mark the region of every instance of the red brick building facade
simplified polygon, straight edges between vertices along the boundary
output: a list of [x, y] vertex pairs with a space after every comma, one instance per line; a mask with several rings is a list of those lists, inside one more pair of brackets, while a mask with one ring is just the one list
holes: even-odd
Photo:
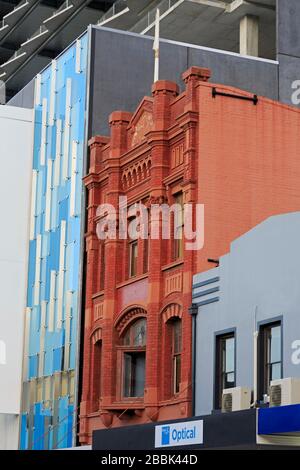
[[[84, 179], [88, 192], [88, 218], [86, 238], [87, 261], [82, 400], [80, 410], [80, 443], [91, 443], [92, 430], [110, 426], [120, 426], [189, 416], [191, 412], [191, 319], [188, 312], [191, 302], [192, 274], [209, 269], [208, 259], [215, 259], [227, 252], [231, 241], [272, 214], [300, 209], [300, 162], [297, 138], [300, 128], [300, 111], [264, 98], [255, 99], [252, 94], [233, 88], [208, 83], [210, 70], [192, 67], [182, 75], [187, 89], [179, 95], [177, 84], [160, 80], [153, 85], [152, 97], [145, 97], [134, 114], [118, 111], [110, 116], [111, 138], [97, 136], [90, 141], [90, 172]], [[120, 195], [128, 197], [128, 205], [141, 202], [150, 208], [153, 203], [205, 204], [204, 245], [201, 250], [186, 250], [186, 244], [175, 239], [98, 239], [97, 224], [101, 221], [97, 209], [100, 204], [110, 204], [118, 209]]]

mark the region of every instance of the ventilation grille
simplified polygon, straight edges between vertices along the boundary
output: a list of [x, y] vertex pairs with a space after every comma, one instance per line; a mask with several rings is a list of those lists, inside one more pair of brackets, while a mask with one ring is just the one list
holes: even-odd
[[222, 398], [222, 412], [231, 412], [232, 410], [232, 393], [226, 393], [228, 394], [224, 394]]
[[281, 406], [282, 400], [282, 390], [281, 385], [272, 385], [270, 388], [270, 406]]

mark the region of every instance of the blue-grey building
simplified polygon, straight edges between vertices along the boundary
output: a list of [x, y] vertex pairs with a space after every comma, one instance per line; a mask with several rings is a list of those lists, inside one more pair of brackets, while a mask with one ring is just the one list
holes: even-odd
[[299, 317], [300, 293], [299, 285], [300, 271], [300, 253], [299, 246], [300, 224], [300, 212], [272, 216], [233, 242], [229, 253], [220, 258], [218, 267], [194, 276], [193, 283], [193, 294], [195, 333], [195, 415], [209, 414], [222, 406], [222, 393], [226, 388], [244, 387], [257, 392], [257, 402], [269, 401], [270, 381], [286, 378], [300, 378], [300, 321]]

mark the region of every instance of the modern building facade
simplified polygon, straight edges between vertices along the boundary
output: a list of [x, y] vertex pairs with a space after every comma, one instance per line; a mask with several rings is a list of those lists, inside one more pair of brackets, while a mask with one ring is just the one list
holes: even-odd
[[[232, 66], [229, 55], [233, 54], [242, 57], [253, 57], [275, 61], [274, 74], [266, 92], [259, 91], [260, 94], [291, 104], [299, 105], [299, 85], [300, 55], [298, 29], [298, 20], [300, 13], [299, 0], [263, 0], [259, 2], [240, 0], [213, 1], [201, 0], [93, 0], [77, 0], [73, 2], [28, 0], [7, 13], [7, 3], [1, 2], [0, 13], [4, 15], [0, 32], [0, 80], [5, 81], [9, 98], [21, 90], [38, 72], [67, 47], [78, 36], [83, 33], [89, 23], [117, 29], [132, 32], [144, 36], [154, 34], [154, 24], [156, 8], [160, 8], [160, 24], [161, 38], [197, 45], [203, 49], [204, 59], [198, 65], [210, 67], [216, 72], [215, 80], [222, 83], [231, 76], [233, 77], [225, 83], [247, 88], [248, 79], [243, 83], [234, 83], [240, 72], [229, 71]], [[228, 52], [224, 58], [228, 74], [217, 76], [222, 56], [211, 52]], [[180, 72], [190, 65], [197, 65], [195, 57], [184, 65]], [[101, 47], [109, 53], [111, 45], [106, 43]], [[212, 63], [206, 63], [210, 55], [215, 58]], [[260, 79], [253, 84], [260, 87]], [[167, 78], [175, 79], [170, 74]], [[37, 23], [41, 26], [36, 30]], [[243, 67], [247, 64], [244, 60]]]
[[[299, 320], [298, 307], [299, 303], [298, 274], [298, 236], [300, 228], [300, 213], [296, 212], [271, 217], [266, 220], [233, 242], [229, 253], [221, 257], [219, 267], [194, 276], [193, 285], [193, 302], [198, 309], [195, 318], [196, 325], [195, 332], [195, 415], [207, 414], [221, 408], [222, 391], [227, 388], [245, 387], [253, 391], [256, 387], [258, 404], [270, 400], [270, 385], [273, 380], [296, 378], [300, 378], [300, 359]], [[292, 435], [292, 423], [291, 414], [297, 416], [300, 400], [300, 394], [298, 391], [298, 403], [295, 394], [290, 406], [273, 407], [259, 410], [259, 432], [262, 436], [259, 442], [270, 443], [300, 444]]]
[[[20, 408], [24, 327], [24, 311], [26, 299], [29, 222], [31, 195], [31, 178], [33, 135], [33, 114], [31, 110], [6, 106], [0, 106], [0, 160], [1, 164], [0, 187], [0, 214], [2, 222], [0, 256], [0, 271], [1, 285], [0, 310], [0, 449], [18, 449]], [[12, 179], [17, 190], [12, 192]]]
[[75, 373], [78, 357], [80, 281], [79, 275], [81, 239], [81, 210], [83, 163], [85, 139], [85, 122], [87, 70], [87, 35], [84, 35], [49, 67], [35, 79], [35, 119], [32, 182], [32, 204], [31, 208], [26, 321], [27, 326], [25, 341], [21, 436], [21, 447], [34, 449], [68, 447], [72, 445], [73, 429], [76, 422], [76, 402]]
[[[84, 180], [88, 191], [88, 223], [86, 237], [87, 260], [85, 326], [80, 438], [82, 443], [90, 443], [93, 429], [190, 416], [192, 380], [191, 320], [188, 310], [191, 304], [191, 277], [193, 273], [205, 271], [228, 251], [231, 241], [272, 214], [297, 210], [299, 206], [298, 180], [300, 169], [297, 159], [297, 130], [300, 125], [300, 115], [297, 109], [237, 89], [208, 82], [210, 70], [192, 67], [183, 74], [186, 90], [179, 95], [176, 83], [160, 80], [153, 85], [151, 98], [144, 98], [134, 114], [118, 111], [110, 115], [111, 138], [96, 136], [90, 142], [90, 170]], [[196, 204], [204, 206], [205, 215], [197, 229], [197, 234], [203, 233], [200, 245], [188, 250], [187, 239], [179, 246], [177, 240], [149, 237], [147, 242], [136, 237], [99, 240], [98, 226], [104, 223], [97, 209], [104, 202], [119, 210], [119, 196], [128, 196], [128, 205], [144, 203], [151, 209], [154, 204], [191, 204], [195, 212], [190, 217], [196, 225], [195, 210]], [[150, 216], [150, 225], [158, 221]], [[128, 219], [136, 217], [133, 212]]]

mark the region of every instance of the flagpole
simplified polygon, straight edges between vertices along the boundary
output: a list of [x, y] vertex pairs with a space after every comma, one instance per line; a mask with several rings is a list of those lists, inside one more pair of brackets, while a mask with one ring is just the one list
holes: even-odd
[[158, 81], [159, 79], [159, 47], [160, 27], [160, 10], [158, 9], [156, 10], [155, 29], [155, 35], [153, 47], [154, 53], [155, 53], [154, 58], [154, 82]]

